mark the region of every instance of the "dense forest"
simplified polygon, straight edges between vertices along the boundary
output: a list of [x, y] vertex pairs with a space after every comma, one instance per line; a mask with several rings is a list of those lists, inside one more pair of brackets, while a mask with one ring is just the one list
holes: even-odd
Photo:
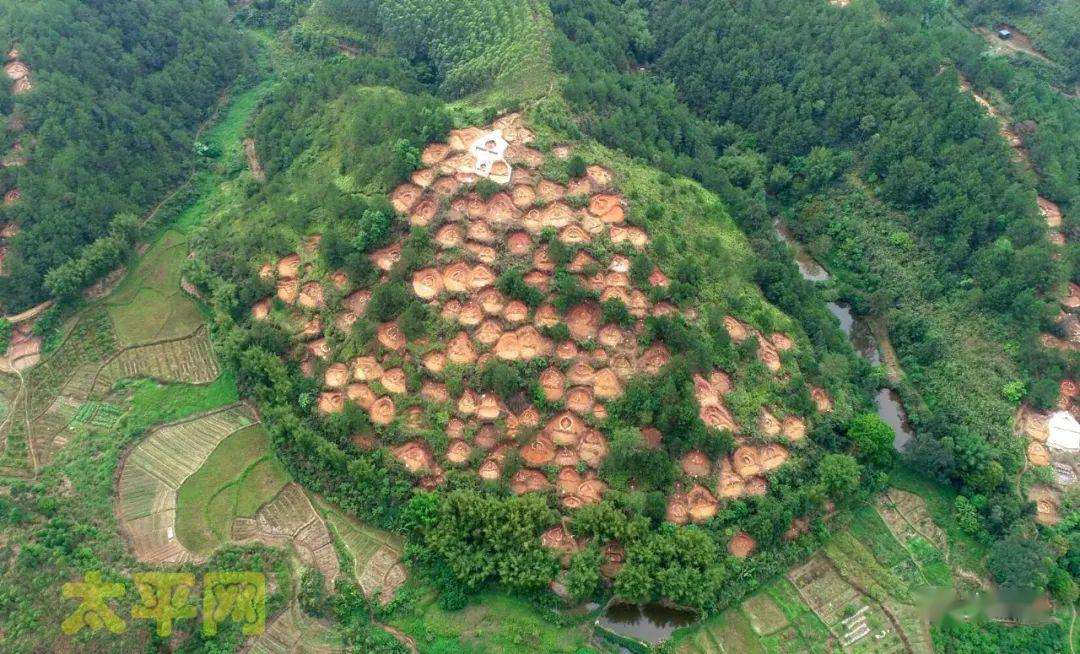
[[248, 53], [229, 22], [224, 4], [207, 0], [131, 1], [89, 3], [72, 0], [0, 4], [0, 26], [5, 52], [14, 49], [31, 71], [33, 89], [13, 97], [6, 94], [0, 102], [5, 117], [4, 150], [19, 140], [27, 164], [0, 170], [2, 191], [18, 188], [23, 199], [4, 210], [4, 221], [17, 223], [21, 232], [12, 240], [0, 282], [0, 306], [10, 313], [45, 299], [53, 289], [45, 284], [46, 273], [77, 256], [88, 244], [104, 238], [94, 256], [83, 259], [79, 270], [71, 270], [55, 285], [64, 295], [92, 281], [124, 260], [129, 239], [117, 238], [113, 220], [125, 214], [144, 214], [186, 178], [196, 154], [191, 147], [199, 124], [209, 116], [222, 92], [244, 67]]

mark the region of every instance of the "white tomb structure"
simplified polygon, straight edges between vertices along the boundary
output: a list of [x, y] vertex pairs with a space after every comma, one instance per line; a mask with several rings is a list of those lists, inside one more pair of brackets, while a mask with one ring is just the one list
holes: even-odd
[[1068, 411], [1058, 411], [1051, 415], [1048, 422], [1048, 435], [1047, 446], [1054, 450], [1069, 452], [1080, 452], [1080, 424]]
[[488, 178], [497, 183], [502, 184], [509, 183], [511, 176], [511, 167], [505, 159], [505, 154], [509, 144], [504, 137], [501, 129], [497, 129], [479, 136], [469, 148], [469, 152], [476, 160], [474, 172], [479, 176]]

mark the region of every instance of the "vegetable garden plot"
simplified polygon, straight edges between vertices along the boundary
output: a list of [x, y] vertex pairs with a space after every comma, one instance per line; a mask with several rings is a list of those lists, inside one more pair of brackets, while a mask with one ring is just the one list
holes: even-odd
[[198, 384], [211, 382], [221, 374], [205, 327], [200, 327], [192, 334], [183, 338], [126, 348], [120, 351], [102, 366], [92, 386], [92, 394], [101, 395], [107, 392], [114, 382], [122, 378], [147, 377], [164, 382], [177, 382]]

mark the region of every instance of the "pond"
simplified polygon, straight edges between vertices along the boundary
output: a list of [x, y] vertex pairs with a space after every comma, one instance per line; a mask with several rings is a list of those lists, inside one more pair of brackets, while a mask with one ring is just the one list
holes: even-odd
[[664, 641], [677, 629], [690, 625], [698, 619], [698, 615], [692, 611], [673, 607], [658, 603], [653, 603], [642, 605], [618, 602], [610, 605], [597, 621], [598, 625], [614, 633], [655, 645]]
[[[857, 353], [872, 365], [881, 365], [881, 357], [878, 345], [868, 325], [854, 316], [849, 306], [836, 302], [828, 302], [826, 307], [839, 321], [841, 329], [848, 337]], [[895, 450], [899, 451], [913, 438], [913, 433], [908, 423], [899, 395], [892, 389], [881, 389], [875, 397], [878, 415], [893, 429], [895, 435], [893, 445]], [[803, 278], [812, 281], [823, 281], [829, 279], [829, 273], [807, 254], [805, 250], [782, 221], [778, 219], [773, 221], [777, 235], [794, 250], [796, 263]]]
[[914, 434], [909, 425], [898, 393], [891, 389], [881, 389], [876, 396], [877, 413], [893, 430], [895, 434], [893, 444], [895, 450], [902, 451], [903, 447], [911, 440]]
[[782, 221], [776, 218], [773, 224], [777, 235], [795, 251], [795, 261], [802, 277], [807, 280], [816, 282], [828, 280], [830, 276], [823, 266], [822, 266], [809, 255]]
[[835, 302], [829, 302], [826, 306], [831, 313], [839, 320], [841, 329], [848, 337], [857, 353], [865, 359], [872, 365], [879, 365], [881, 362], [879, 350], [868, 325], [863, 321], [858, 319], [853, 315], [849, 306]]

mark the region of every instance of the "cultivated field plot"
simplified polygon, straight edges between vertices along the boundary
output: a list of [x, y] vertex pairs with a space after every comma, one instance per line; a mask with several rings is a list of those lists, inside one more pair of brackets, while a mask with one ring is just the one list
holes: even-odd
[[905, 549], [929, 584], [939, 586], [952, 586], [952, 576], [947, 560], [949, 549], [948, 535], [933, 520], [928, 511], [925, 501], [916, 494], [894, 488], [879, 497], [875, 504], [875, 508], [894, 537]]
[[103, 365], [92, 383], [91, 392], [96, 395], [104, 395], [117, 380], [124, 378], [146, 377], [167, 383], [179, 382], [196, 384], [207, 383], [217, 378], [220, 372], [205, 326], [200, 326], [191, 334], [181, 338], [165, 340], [155, 343], [125, 348], [118, 352]]
[[340, 638], [333, 629], [321, 622], [307, 615], [293, 602], [277, 617], [267, 625], [265, 632], [252, 640], [250, 645], [249, 654], [327, 654], [346, 651]]
[[260, 507], [271, 501], [290, 479], [280, 462], [272, 456], [269, 436], [261, 424], [253, 424], [237, 431], [226, 438], [216, 447], [201, 467], [185, 480], [178, 490], [177, 499], [176, 533], [179, 540], [187, 549], [200, 556], [207, 555], [219, 545], [229, 540], [233, 520], [237, 517], [253, 518]]
[[789, 572], [788, 577], [804, 600], [830, 630], [845, 650], [856, 652], [871, 652], [878, 653], [907, 651], [895, 627], [878, 603], [847, 581], [825, 554], [818, 553], [807, 562]]
[[261, 508], [254, 518], [235, 518], [232, 524], [231, 536], [234, 541], [258, 541], [273, 546], [291, 544], [304, 564], [315, 567], [321, 572], [329, 589], [340, 573], [340, 562], [330, 533], [323, 519], [318, 515], [302, 487], [294, 483], [288, 483], [272, 501]]
[[118, 515], [122, 531], [128, 539], [135, 555], [139, 560], [152, 563], [179, 563], [197, 558], [177, 539], [175, 528], [178, 489], [207, 459], [216, 447], [229, 435], [256, 422], [245, 407], [236, 405], [179, 422], [158, 427], [125, 458], [118, 485]]
[[341, 541], [352, 559], [352, 572], [367, 597], [377, 597], [381, 603], [389, 602], [396, 591], [406, 580], [406, 570], [399, 560], [405, 544], [402, 537], [358, 522], [333, 509], [326, 509], [325, 516], [334, 533]]

